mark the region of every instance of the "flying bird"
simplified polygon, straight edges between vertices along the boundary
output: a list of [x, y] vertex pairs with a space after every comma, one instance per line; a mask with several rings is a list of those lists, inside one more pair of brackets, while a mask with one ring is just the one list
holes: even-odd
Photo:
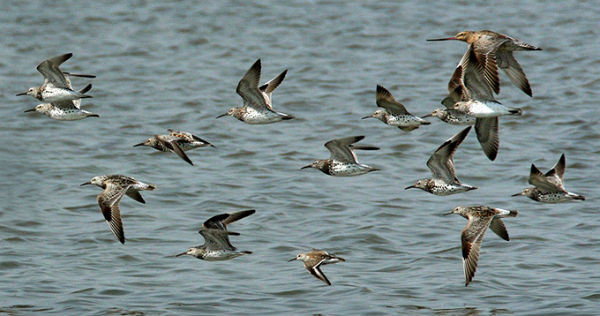
[[514, 196], [526, 196], [535, 201], [546, 203], [558, 203], [576, 200], [585, 200], [585, 196], [566, 191], [564, 187], [564, 174], [566, 167], [566, 159], [564, 153], [563, 153], [554, 167], [545, 174], [543, 174], [533, 163], [531, 166], [529, 180], [529, 184], [533, 185], [534, 187], [527, 188], [518, 193], [511, 195]]
[[237, 248], [232, 245], [229, 240], [229, 235], [240, 235], [238, 232], [227, 231], [227, 225], [255, 213], [255, 210], [246, 210], [230, 214], [226, 213], [214, 216], [204, 222], [199, 232], [203, 237], [205, 241], [203, 245], [192, 247], [176, 256], [190, 255], [199, 259], [209, 261], [220, 261], [227, 260], [247, 254], [251, 254], [251, 251], [237, 251]]
[[461, 237], [463, 261], [463, 267], [465, 278], [465, 286], [467, 286], [473, 279], [477, 266], [479, 257], [479, 253], [484, 234], [488, 227], [499, 236], [506, 241], [510, 240], [507, 230], [501, 218], [506, 217], [516, 217], [519, 211], [513, 210], [510, 211], [502, 209], [479, 205], [475, 206], [458, 206], [445, 215], [456, 214], [461, 215], [469, 221], [463, 229], [461, 233]]
[[145, 204], [145, 201], [139, 191], [144, 190], [153, 190], [157, 187], [152, 184], [147, 184], [130, 177], [122, 175], [104, 175], [94, 177], [88, 182], [81, 184], [82, 186], [85, 185], [93, 184], [104, 189], [102, 193], [97, 196], [98, 203], [103, 214], [111, 230], [123, 245], [125, 242], [125, 238], [119, 206], [119, 203], [124, 194], [139, 202]]
[[277, 122], [279, 121], [293, 119], [293, 116], [275, 111], [272, 106], [272, 92], [276, 89], [286, 76], [288, 70], [284, 70], [281, 74], [259, 87], [261, 72], [261, 62], [259, 58], [250, 68], [239, 82], [236, 91], [243, 98], [243, 107], [237, 107], [231, 108], [224, 114], [217, 116], [217, 118], [228, 116], [234, 117], [241, 121], [250, 124], [264, 124]]
[[328, 141], [324, 146], [329, 150], [331, 154], [329, 159], [323, 159], [317, 160], [310, 164], [301, 168], [301, 169], [312, 168], [319, 169], [324, 173], [333, 176], [355, 176], [378, 170], [380, 170], [358, 162], [354, 150], [378, 150], [378, 147], [362, 145], [352, 145], [362, 139], [366, 136], [352, 136]]
[[289, 260], [290, 262], [296, 260], [303, 261], [305, 269], [314, 276], [328, 285], [332, 284], [321, 270], [321, 265], [338, 263], [339, 262], [345, 262], [345, 259], [328, 253], [327, 251], [315, 249], [313, 249], [309, 252], [305, 253], [299, 253], [296, 257]]

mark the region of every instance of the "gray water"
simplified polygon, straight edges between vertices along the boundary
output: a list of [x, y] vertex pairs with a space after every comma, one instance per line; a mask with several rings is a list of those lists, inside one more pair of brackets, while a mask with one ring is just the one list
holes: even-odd
[[[110, 315], [293, 314], [543, 315], [596, 314], [600, 305], [600, 225], [596, 207], [599, 147], [598, 112], [600, 55], [597, 2], [514, 1], [487, 7], [470, 1], [432, 4], [417, 2], [259, 1], [149, 2], [11, 1], [0, 4], [0, 93], [1, 149], [0, 154], [0, 314]], [[502, 92], [497, 98], [506, 105], [523, 108], [523, 116], [501, 118], [499, 157], [492, 163], [485, 157], [472, 131], [454, 156], [458, 178], [480, 189], [463, 194], [439, 198], [418, 190], [403, 190], [417, 179], [430, 176], [425, 161], [442, 142], [462, 129], [437, 120], [408, 134], [374, 120], [359, 120], [375, 110], [375, 84], [386, 86], [414, 114], [423, 115], [440, 106], [450, 76], [466, 47], [462, 42], [425, 42], [426, 38], [449, 36], [466, 29], [491, 29], [542, 47], [543, 51], [515, 53], [533, 86], [534, 98], [527, 97], [502, 74]], [[61, 67], [66, 71], [97, 74], [91, 96], [82, 104], [102, 117], [70, 122], [54, 121], [36, 113], [22, 113], [39, 102], [14, 95], [43, 80], [34, 68], [43, 59], [72, 51], [75, 56]], [[288, 76], [273, 95], [275, 109], [297, 116], [297, 120], [259, 126], [247, 125], [232, 118], [214, 119], [242, 100], [234, 91], [239, 79], [257, 58], [263, 59], [262, 83], [289, 68]], [[458, 216], [440, 216], [456, 206], [474, 204], [519, 210], [519, 217], [504, 220], [512, 240], [507, 242], [488, 231], [483, 243], [479, 265], [473, 284], [464, 287], [459, 234], [466, 221]], [[159, 186], [157, 191], [144, 192], [145, 206], [125, 197], [121, 202], [127, 244], [119, 244], [104, 221], [96, 201], [98, 187], [78, 186], [95, 175], [122, 173]], [[169, 257], [201, 242], [198, 227], [211, 215], [254, 208], [257, 213], [230, 226], [242, 236], [232, 236], [232, 244], [255, 253], [224, 262], [204, 262], [191, 257]], [[358, 152], [360, 161], [383, 170], [355, 178], [336, 178], [299, 167], [330, 154], [322, 145], [331, 138], [366, 134], [363, 143], [382, 147], [379, 151]], [[566, 188], [588, 197], [584, 202], [549, 205], [510, 195], [526, 187], [531, 162], [544, 170], [551, 168], [563, 152], [567, 156]], [[192, 167], [173, 154], [131, 146], [169, 128], [187, 130], [214, 143], [218, 148], [202, 148], [188, 153], [196, 165]], [[327, 249], [348, 261], [323, 268], [334, 286], [326, 286], [289, 258], [312, 247]], [[88, 82], [79, 78], [76, 89]]]

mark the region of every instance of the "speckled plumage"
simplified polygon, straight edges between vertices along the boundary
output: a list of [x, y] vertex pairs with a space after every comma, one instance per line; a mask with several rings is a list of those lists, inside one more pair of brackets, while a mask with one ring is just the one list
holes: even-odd
[[353, 150], [357, 149], [366, 150], [378, 150], [378, 147], [370, 146], [351, 145], [363, 139], [365, 136], [353, 136], [344, 138], [336, 139], [327, 142], [324, 146], [329, 150], [331, 154], [329, 159], [323, 159], [314, 161], [312, 164], [302, 167], [301, 169], [310, 168], [320, 169], [324, 173], [333, 176], [358, 176], [373, 171], [380, 170], [370, 166], [359, 163]]
[[[25, 110], [24, 112], [36, 112], [41, 113], [52, 119], [64, 121], [80, 120], [89, 117], [99, 117], [99, 115], [82, 109], [80, 108], [81, 102], [81, 98], [76, 100], [60, 101], [59, 102], [38, 104], [34, 109]], [[90, 83], [87, 86], [80, 90], [80, 93], [84, 93], [88, 91], [93, 87]], [[69, 85], [70, 87], [70, 80]]]
[[231, 108], [224, 114], [217, 116], [217, 118], [227, 116], [231, 116], [248, 124], [266, 124], [295, 118], [290, 115], [274, 111], [272, 105], [272, 93], [284, 79], [287, 72], [286, 70], [276, 77], [259, 87], [261, 72], [261, 62], [259, 58], [250, 68], [239, 82], [236, 91], [242, 98], [244, 103], [243, 107], [237, 107]]
[[376, 104], [383, 109], [375, 111], [373, 114], [363, 117], [363, 119], [370, 118], [376, 118], [388, 125], [398, 127], [404, 131], [408, 132], [418, 128], [420, 125], [429, 125], [429, 122], [411, 114], [407, 111], [403, 104], [395, 100], [391, 93], [387, 89], [377, 84], [376, 93]]
[[17, 96], [24, 95], [29, 95], [41, 101], [48, 103], [70, 101], [85, 98], [90, 98], [93, 96], [85, 95], [77, 91], [72, 90], [69, 79], [65, 75], [58, 67], [67, 60], [72, 57], [72, 52], [45, 60], [37, 66], [37, 70], [44, 76], [44, 83], [38, 87], [31, 87], [25, 92], [17, 94]]
[[192, 247], [176, 256], [190, 255], [202, 260], [211, 261], [220, 261], [227, 260], [247, 254], [253, 253], [249, 251], [238, 251], [229, 241], [229, 235], [240, 235], [239, 233], [233, 232], [227, 230], [227, 224], [231, 223], [255, 213], [255, 210], [247, 210], [229, 214], [226, 213], [214, 216], [204, 222], [199, 233], [204, 237], [205, 241], [203, 245]]
[[566, 191], [564, 187], [564, 172], [566, 168], [566, 159], [564, 154], [562, 154], [555, 166], [544, 175], [534, 164], [531, 165], [529, 181], [535, 187], [527, 188], [511, 196], [526, 196], [535, 201], [546, 203], [560, 203], [575, 200], [585, 200], [584, 196]]
[[157, 187], [151, 184], [147, 184], [130, 177], [122, 175], [105, 175], [93, 177], [89, 182], [82, 183], [81, 185], [93, 184], [105, 190], [97, 196], [98, 203], [103, 214], [111, 230], [122, 244], [125, 244], [125, 239], [120, 212], [119, 205], [121, 199], [124, 194], [141, 203], [145, 202], [139, 191], [144, 190], [153, 190]]
[[436, 117], [441, 120], [449, 124], [454, 125], [474, 125], [476, 121], [476, 118], [470, 115], [460, 111], [451, 109], [446, 109], [438, 108], [433, 110], [430, 114], [425, 115], [423, 118], [428, 117]]
[[513, 210], [509, 211], [507, 210], [480, 205], [474, 206], [459, 206], [453, 209], [449, 214], [457, 214], [462, 216], [468, 220], [467, 224], [463, 229], [461, 233], [461, 237], [463, 261], [463, 269], [465, 277], [465, 286], [467, 286], [473, 279], [477, 266], [479, 257], [479, 253], [483, 237], [488, 227], [504, 240], [509, 241], [510, 239], [505, 226], [501, 219], [504, 217], [516, 217], [519, 211]]
[[194, 164], [185, 153], [185, 151], [208, 146], [215, 147], [213, 144], [203, 139], [188, 132], [179, 131], [168, 129], [170, 133], [165, 135], [155, 135], [149, 138], [144, 142], [134, 145], [134, 147], [139, 146], [148, 146], [160, 151], [167, 152], [172, 152], [176, 154], [185, 161], [192, 165]]
[[473, 190], [478, 188], [460, 182], [456, 176], [453, 161], [453, 155], [456, 150], [470, 131], [471, 127], [469, 126], [442, 144], [432, 155], [427, 162], [428, 167], [432, 173], [432, 178], [421, 179], [416, 181], [415, 184], [407, 187], [405, 189], [417, 188], [435, 195], [444, 196]]

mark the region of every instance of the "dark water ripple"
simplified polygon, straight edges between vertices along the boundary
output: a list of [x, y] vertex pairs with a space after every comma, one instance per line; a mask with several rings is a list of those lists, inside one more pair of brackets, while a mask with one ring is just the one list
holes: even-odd
[[[591, 1], [565, 6], [561, 2], [529, 1], [484, 4], [465, 1], [446, 3], [380, 1], [374, 2], [302, 1], [113, 2], [97, 4], [69, 1], [52, 3], [60, 9], [40, 10], [49, 4], [41, 1], [13, 1], [2, 6], [0, 29], [3, 52], [0, 68], [1, 127], [0, 176], [0, 315], [140, 315], [289, 314], [542, 315], [597, 315], [600, 253], [599, 223], [596, 214], [598, 159], [600, 153], [598, 47], [600, 6]], [[462, 43], [427, 43], [426, 38], [448, 36], [463, 29], [485, 29], [506, 33], [544, 48], [541, 52], [516, 53], [532, 85], [535, 98], [527, 98], [502, 75], [501, 102], [524, 109], [521, 117], [501, 118], [501, 149], [496, 163], [485, 159], [473, 134], [467, 138], [454, 158], [459, 179], [481, 189], [457, 196], [438, 197], [402, 188], [429, 174], [425, 161], [440, 143], [461, 129], [436, 122], [408, 134], [361, 117], [375, 110], [374, 85], [383, 84], [415, 114], [423, 115], [440, 104], [448, 79], [466, 46]], [[44, 58], [72, 51], [75, 57], [64, 65], [64, 70], [95, 74], [93, 98], [82, 103], [101, 118], [61, 123], [22, 111], [36, 105], [35, 99], [13, 96], [41, 79], [34, 67]], [[241, 101], [234, 91], [238, 80], [255, 59], [262, 58], [264, 81], [289, 68], [287, 78], [274, 95], [275, 107], [299, 119], [267, 126], [248, 126], [229, 118], [213, 119]], [[505, 220], [512, 240], [508, 243], [491, 234], [486, 235], [475, 281], [464, 288], [460, 250], [460, 230], [466, 223], [463, 218], [440, 216], [460, 204], [486, 204], [520, 211], [519, 217]], [[99, 189], [78, 186], [93, 176], [120, 172], [158, 185], [158, 190], [144, 193], [146, 206], [126, 199], [121, 203], [128, 243], [121, 247], [107, 228], [95, 202]], [[235, 245], [254, 254], [218, 264], [172, 256], [202, 241], [197, 231], [202, 221], [220, 212], [255, 208], [258, 213], [234, 226], [243, 236], [232, 238]], [[367, 135], [364, 143], [379, 146], [381, 151], [360, 152], [360, 161], [382, 168], [379, 172], [356, 178], [336, 179], [299, 167], [329, 155], [322, 143], [343, 135]], [[566, 187], [587, 197], [584, 203], [545, 205], [509, 196], [526, 186], [531, 161], [546, 171], [564, 151], [567, 156]], [[218, 146], [189, 152], [196, 166], [191, 168], [174, 156], [131, 146], [169, 128], [190, 130]], [[296, 262], [286, 262], [298, 252], [312, 247], [325, 248], [347, 259], [345, 263], [323, 268], [335, 286], [324, 287]]]

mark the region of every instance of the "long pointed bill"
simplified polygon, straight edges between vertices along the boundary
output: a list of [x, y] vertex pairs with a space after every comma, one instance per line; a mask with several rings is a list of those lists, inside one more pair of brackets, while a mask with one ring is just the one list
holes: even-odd
[[79, 186], [89, 185], [92, 183], [88, 181], [88, 182], [83, 183]]
[[518, 193], [510, 195], [512, 196], [515, 197], [513, 196], [518, 196], [522, 195], [522, 192], [520, 192]]
[[217, 119], [223, 117], [228, 116], [228, 114], [226, 113], [221, 115], [220, 115], [216, 117]]
[[407, 190], [413, 188], [418, 188], [416, 186], [412, 185], [405, 188], [405, 190]]
[[421, 117], [422, 118], [432, 117], [432, 114], [430, 113]]
[[135, 147], [142, 146], [146, 143], [144, 142], [137, 144], [132, 147]]
[[304, 166], [299, 169], [305, 169], [310, 168], [313, 166], [311, 165], [306, 165], [308, 166]]
[[368, 115], [368, 116], [363, 117], [360, 119], [365, 119], [373, 117], [372, 115]]
[[430, 39], [425, 40], [427, 41], [439, 41], [454, 40], [459, 40], [455, 37], [450, 37], [448, 38], [444, 38]]
[[287, 261], [289, 262], [297, 260], [295, 256], [294, 258], [293, 258]]
[[34, 112], [37, 110], [34, 108], [30, 109], [24, 111], [25, 113], [30, 112]]
[[451, 212], [449, 212], [441, 214], [445, 216], [453, 214], [453, 211], [449, 211]]
[[180, 257], [178, 256], [186, 255], [187, 254], [187, 250], [186, 252], [183, 252], [179, 254], [175, 255], [175, 257]]
[[27, 94], [27, 92], [24, 92], [16, 94], [16, 96], [28, 95]]

